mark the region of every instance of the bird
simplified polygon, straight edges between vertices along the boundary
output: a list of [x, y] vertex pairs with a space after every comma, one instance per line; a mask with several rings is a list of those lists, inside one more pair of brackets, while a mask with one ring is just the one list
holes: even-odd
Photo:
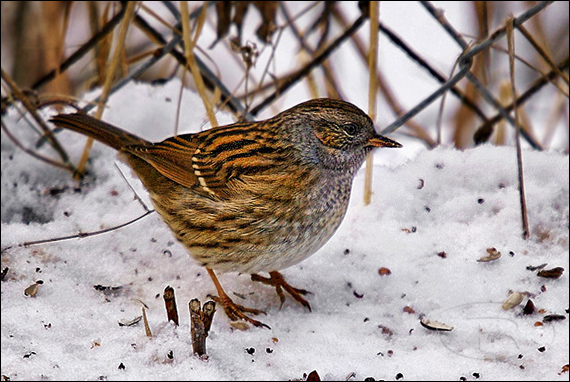
[[[279, 271], [299, 263], [318, 251], [335, 233], [346, 213], [355, 176], [370, 152], [377, 147], [400, 148], [402, 144], [376, 133], [372, 119], [358, 107], [346, 101], [327, 98], [317, 98], [300, 103], [266, 120], [246, 121], [215, 127], [196, 133], [178, 135], [153, 143], [124, 130], [83, 113], [59, 114], [50, 119], [55, 125], [83, 134], [117, 150], [119, 159], [131, 167], [149, 193], [155, 209], [193, 258], [206, 269], [219, 295], [213, 299], [222, 305], [230, 321], [244, 320], [257, 327], [270, 327], [250, 316], [266, 312], [235, 303], [224, 290], [215, 273], [235, 272], [251, 274], [251, 279], [274, 287], [283, 306], [286, 293], [310, 311], [311, 306], [304, 296], [311, 292], [290, 285]], [[268, 273], [269, 277], [261, 276], [260, 272]]]

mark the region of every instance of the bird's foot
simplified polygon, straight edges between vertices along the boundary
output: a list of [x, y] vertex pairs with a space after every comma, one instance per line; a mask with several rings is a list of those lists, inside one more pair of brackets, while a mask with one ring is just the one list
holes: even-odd
[[212, 296], [212, 299], [217, 303], [222, 305], [226, 314], [231, 321], [244, 320], [257, 327], [264, 327], [268, 329], [272, 329], [270, 327], [262, 322], [253, 319], [249, 317], [246, 313], [257, 315], [260, 314], [266, 314], [264, 311], [256, 309], [245, 307], [236, 303], [231, 300], [225, 293], [222, 297]]
[[259, 282], [275, 287], [281, 302], [282, 307], [286, 299], [283, 289], [294, 299], [310, 311], [311, 311], [310, 305], [306, 299], [300, 295], [306, 295], [312, 293], [306, 290], [293, 287], [287, 283], [283, 275], [276, 271], [271, 271], [273, 272], [269, 272], [270, 277], [269, 278], [261, 276], [257, 274], [252, 274], [251, 277], [252, 281]]
[[235, 303], [231, 299], [225, 292], [214, 273], [210, 268], [206, 268], [214, 283], [218, 292], [219, 296], [212, 296], [212, 299], [217, 303], [222, 305], [226, 314], [230, 320], [235, 321], [240, 320], [244, 320], [257, 327], [264, 327], [268, 329], [272, 329], [269, 326], [259, 321], [253, 319], [248, 316], [247, 313], [256, 315], [261, 314], [266, 314], [264, 311], [246, 307]]

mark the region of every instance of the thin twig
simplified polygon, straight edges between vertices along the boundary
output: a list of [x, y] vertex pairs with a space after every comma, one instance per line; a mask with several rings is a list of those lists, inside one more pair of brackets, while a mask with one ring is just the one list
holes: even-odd
[[517, 162], [519, 186], [519, 191], [522, 219], [523, 237], [526, 241], [530, 236], [530, 233], [528, 221], [528, 214], [526, 204], [525, 188], [522, 158], [522, 152], [520, 138], [520, 126], [518, 109], [516, 103], [515, 70], [514, 49], [514, 20], [511, 16], [506, 23], [507, 39], [509, 54], [509, 67], [513, 104], [515, 128], [515, 139], [517, 158]]
[[135, 190], [127, 179], [122, 171], [115, 161], [115, 166], [119, 172], [119, 173], [127, 185], [131, 190], [133, 193], [134, 197], [139, 203], [143, 208], [147, 212], [151, 210], [142, 199]]
[[138, 221], [150, 214], [154, 212], [154, 209], [146, 212], [142, 215], [125, 223], [112, 227], [101, 230], [84, 233], [80, 233], [73, 235], [41, 240], [25, 242], [18, 245], [18, 246], [23, 247], [28, 247], [43, 244], [56, 242], [68, 240], [73, 239], [78, 239], [97, 235], [105, 233], [122, 228]]

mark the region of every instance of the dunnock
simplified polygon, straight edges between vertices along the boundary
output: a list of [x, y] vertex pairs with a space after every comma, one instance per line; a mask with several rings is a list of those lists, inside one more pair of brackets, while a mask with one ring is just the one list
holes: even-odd
[[[257, 314], [263, 311], [244, 307], [233, 302], [220, 285], [214, 271], [251, 273], [253, 279], [274, 286], [283, 304], [285, 291], [310, 310], [310, 304], [302, 297], [308, 291], [290, 286], [278, 271], [302, 261], [314, 253], [326, 243], [340, 225], [347, 209], [353, 180], [368, 153], [376, 147], [402, 147], [399, 143], [377, 134], [372, 121], [362, 110], [347, 102], [326, 98], [307, 101], [264, 121], [236, 123], [211, 129], [198, 133], [175, 136], [158, 143], [151, 143], [123, 130], [83, 114], [60, 114], [50, 120], [58, 126], [70, 129], [93, 138], [119, 151], [119, 157], [132, 168], [149, 192], [156, 210], [194, 258], [206, 268], [216, 287], [219, 296], [216, 300], [221, 303], [231, 320], [243, 319], [257, 326], [268, 326], [249, 317], [246, 313]], [[269, 279], [256, 274], [269, 271]]]

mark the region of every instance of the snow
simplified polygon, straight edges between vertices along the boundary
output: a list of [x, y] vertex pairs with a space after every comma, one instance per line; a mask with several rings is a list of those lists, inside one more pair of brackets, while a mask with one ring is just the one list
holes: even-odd
[[[523, 151], [525, 181], [531, 238], [522, 239], [515, 148], [488, 145], [463, 151], [442, 147], [430, 151], [416, 148], [405, 136], [393, 136], [404, 144], [404, 149], [375, 151], [372, 205], [363, 206], [363, 170], [356, 178], [349, 210], [338, 232], [320, 251], [302, 263], [282, 271], [292, 285], [310, 290], [311, 313], [289, 298], [282, 308], [273, 288], [249, 281], [249, 275], [220, 274], [221, 283], [237, 303], [265, 310], [268, 314], [258, 318], [272, 328], [234, 329], [222, 310], [217, 311], [207, 343], [207, 361], [192, 355], [187, 303], [194, 297], [204, 302], [216, 291], [206, 272], [191, 259], [156, 213], [112, 233], [28, 247], [18, 246], [23, 242], [52, 238], [113, 227], [145, 213], [119, 172], [112, 150], [96, 142], [91, 156], [90, 173], [79, 187], [66, 172], [29, 157], [2, 135], [2, 268], [10, 267], [2, 284], [1, 327], [2, 375], [14, 380], [162, 380], [268, 380], [299, 379], [314, 370], [325, 380], [403, 379], [408, 380], [569, 380], [561, 368], [569, 362], [568, 319], [535, 326], [547, 313], [568, 316], [569, 220], [569, 156], [555, 152]], [[103, 118], [152, 141], [171, 135], [180, 83], [174, 79], [165, 85], [131, 84], [111, 98]], [[185, 90], [180, 126], [183, 133], [202, 130], [205, 116], [199, 96]], [[162, 293], [168, 284], [175, 289], [181, 326], [166, 322]], [[120, 327], [117, 322], [141, 315], [141, 300], [148, 306], [147, 315], [154, 337], [146, 338], [143, 325]], [[85, 138], [65, 130], [58, 135], [76, 163]], [[546, 264], [567, 270], [559, 279], [544, 279], [526, 267]], [[27, 135], [26, 121], [11, 109], [3, 121], [11, 130]], [[430, 331], [420, 325], [420, 316], [455, 327], [451, 332]], [[525, 294], [522, 304], [505, 312], [500, 306], [513, 290]], [[147, 204], [148, 195], [123, 164], [117, 165]], [[503, 254], [497, 261], [478, 262], [492, 246]], [[35, 297], [25, 296], [23, 291], [37, 280], [43, 280]], [[522, 308], [530, 297], [536, 306], [534, 315], [522, 315]], [[95, 285], [122, 287], [114, 292], [95, 290]], [[219, 112], [221, 123], [231, 123], [230, 116]], [[381, 267], [391, 270], [389, 275], [378, 274]]]

